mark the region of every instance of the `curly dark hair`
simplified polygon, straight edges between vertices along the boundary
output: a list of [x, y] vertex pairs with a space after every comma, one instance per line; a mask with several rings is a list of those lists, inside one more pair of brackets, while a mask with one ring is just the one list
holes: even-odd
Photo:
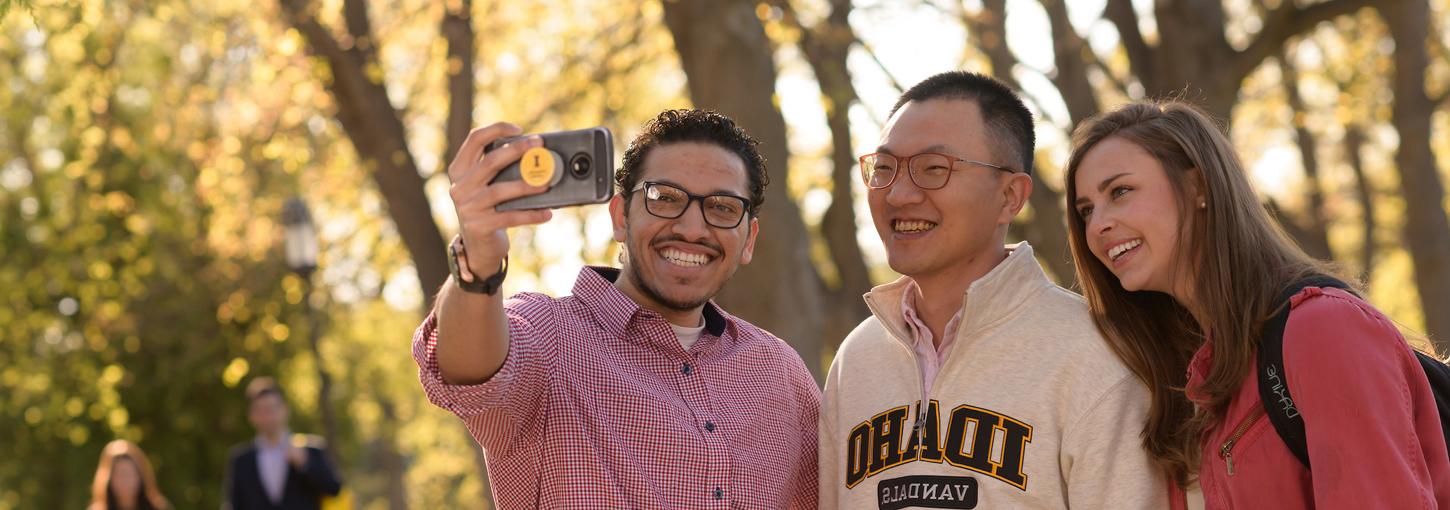
[[714, 144], [737, 155], [744, 162], [748, 179], [749, 197], [749, 214], [755, 218], [765, 200], [764, 191], [769, 182], [764, 158], [757, 151], [758, 141], [749, 135], [730, 118], [715, 111], [692, 109], [674, 109], [664, 111], [646, 124], [643, 131], [633, 139], [624, 154], [622, 164], [615, 174], [615, 181], [627, 207], [633, 197], [629, 192], [635, 188], [643, 171], [643, 163], [650, 151], [659, 146], [672, 143], [695, 142]]

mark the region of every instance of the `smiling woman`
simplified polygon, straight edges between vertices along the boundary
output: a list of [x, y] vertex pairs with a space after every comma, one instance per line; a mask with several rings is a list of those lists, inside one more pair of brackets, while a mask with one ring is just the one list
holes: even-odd
[[1190, 275], [1177, 257], [1181, 247], [1180, 232], [1190, 225], [1195, 216], [1179, 209], [1179, 187], [1186, 187], [1192, 203], [1204, 203], [1197, 181], [1202, 180], [1195, 170], [1188, 170], [1181, 178], [1173, 179], [1146, 149], [1124, 138], [1114, 137], [1103, 141], [1084, 156], [1075, 179], [1077, 183], [1074, 204], [1085, 227], [1088, 249], [1116, 276], [1124, 289], [1130, 291], [1147, 290], [1187, 296]]
[[[1219, 128], [1198, 108], [1181, 102], [1131, 104], [1087, 121], [1077, 130], [1067, 174], [1067, 195], [1076, 212], [1069, 215], [1070, 241], [1080, 283], [1097, 325], [1117, 354], [1151, 388], [1152, 404], [1144, 431], [1145, 447], [1175, 484], [1175, 509], [1187, 503], [1181, 490], [1197, 483], [1209, 508], [1412, 507], [1431, 501], [1450, 505], [1450, 463], [1433, 395], [1411, 348], [1386, 316], [1349, 291], [1319, 287], [1333, 272], [1307, 255], [1287, 237], [1260, 203], [1240, 159]], [[1255, 371], [1260, 336], [1268, 318], [1288, 306], [1290, 312], [1283, 330], [1283, 370], [1294, 397], [1290, 406], [1304, 419], [1307, 454], [1298, 459], [1270, 428]], [[1277, 297], [1300, 287], [1289, 300]], [[1406, 395], [1406, 399], [1383, 399], [1382, 395]]]

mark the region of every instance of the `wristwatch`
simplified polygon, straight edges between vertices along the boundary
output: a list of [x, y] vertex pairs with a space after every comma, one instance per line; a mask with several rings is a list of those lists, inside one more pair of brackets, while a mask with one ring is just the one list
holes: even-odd
[[[467, 292], [489, 295], [493, 295], [497, 293], [507, 273], [508, 259], [507, 254], [502, 261], [500, 269], [494, 274], [484, 279], [480, 279], [468, 270], [466, 255], [461, 238], [461, 236], [455, 236], [449, 247], [448, 254], [448, 259], [450, 271], [455, 282], [459, 288]], [[465, 271], [469, 271], [472, 281], [465, 280], [461, 274]]]

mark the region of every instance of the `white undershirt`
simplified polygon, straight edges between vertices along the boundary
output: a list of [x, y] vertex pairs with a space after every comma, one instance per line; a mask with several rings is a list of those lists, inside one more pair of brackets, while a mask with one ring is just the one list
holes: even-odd
[[703, 319], [701, 325], [696, 327], [685, 327], [669, 323], [674, 332], [683, 349], [687, 351], [698, 341], [704, 329]]
[[1188, 510], [1204, 510], [1206, 504], [1201, 487], [1196, 482], [1185, 492], [1187, 507]]

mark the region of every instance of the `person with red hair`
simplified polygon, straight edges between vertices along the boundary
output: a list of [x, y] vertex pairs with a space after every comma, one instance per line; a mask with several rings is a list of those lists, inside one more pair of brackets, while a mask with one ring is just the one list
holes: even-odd
[[161, 493], [151, 466], [145, 454], [135, 443], [122, 439], [109, 442], [102, 452], [92, 485], [92, 498], [87, 510], [162, 510], [171, 508], [169, 502]]

